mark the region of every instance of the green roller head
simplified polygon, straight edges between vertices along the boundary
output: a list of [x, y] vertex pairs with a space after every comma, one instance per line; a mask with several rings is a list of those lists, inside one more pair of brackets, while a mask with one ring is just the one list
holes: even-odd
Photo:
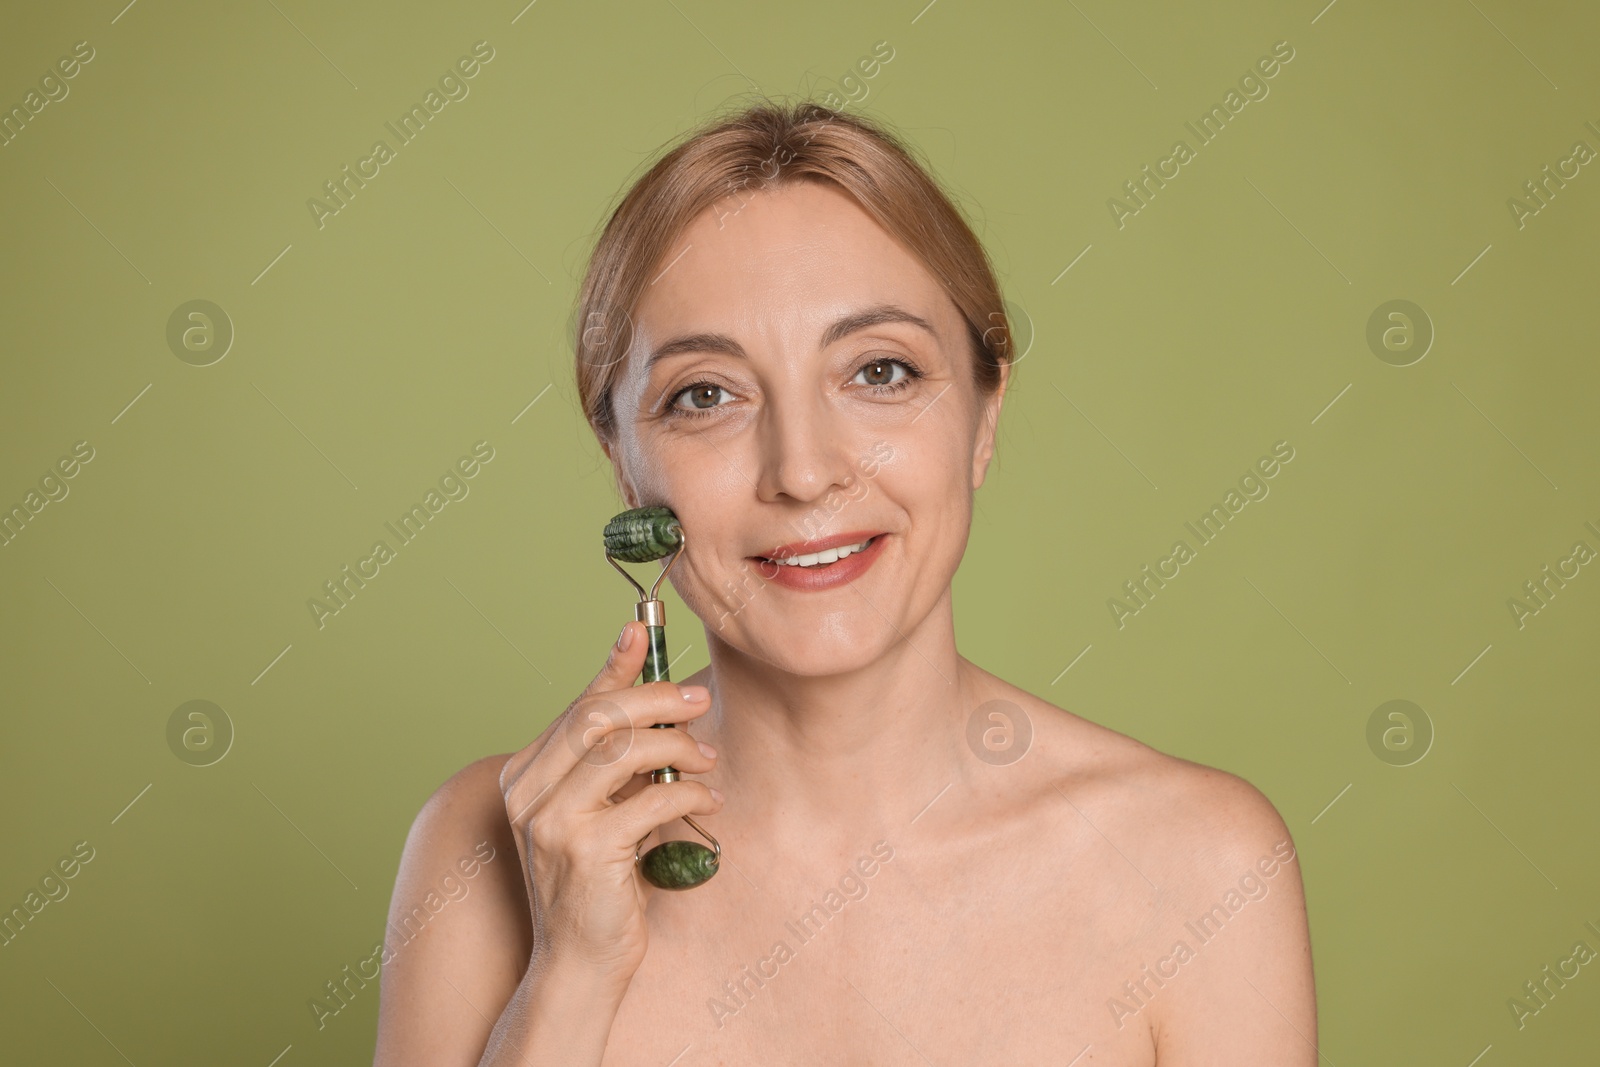
[[660, 559], [675, 549], [683, 540], [682, 528], [673, 512], [665, 506], [649, 506], [634, 509], [618, 514], [605, 526], [603, 534], [607, 555], [623, 562], [642, 563]]
[[718, 871], [719, 855], [711, 849], [692, 841], [672, 840], [664, 842], [649, 850], [642, 858], [642, 873], [646, 880], [659, 888], [671, 890], [684, 890], [693, 888], [707, 881]]

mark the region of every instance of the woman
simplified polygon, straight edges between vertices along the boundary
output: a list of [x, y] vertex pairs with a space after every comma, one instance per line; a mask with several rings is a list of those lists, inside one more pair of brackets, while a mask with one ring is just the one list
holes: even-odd
[[[815, 105], [761, 105], [699, 131], [660, 160], [624, 197], [599, 240], [580, 293], [578, 391], [628, 507], [663, 503], [679, 516], [688, 540], [668, 579], [704, 626], [711, 664], [686, 682], [636, 685], [646, 648], [643, 624], [629, 621], [592, 684], [528, 747], [474, 762], [445, 783], [421, 810], [405, 847], [389, 919], [377, 1064], [1008, 1064], [1314, 1064], [1318, 1059], [1309, 941], [1294, 847], [1272, 804], [1240, 778], [1160, 753], [1045, 702], [970, 663], [956, 651], [951, 586], [992, 452], [1012, 359], [1001, 297], [983, 249], [960, 215], [897, 139], [872, 123]], [[652, 889], [636, 871], [635, 844], [649, 834], [700, 841], [681, 814], [705, 825], [722, 844], [722, 871], [683, 893]], [[473, 851], [489, 856], [466, 893], [419, 928], [405, 926], [431, 885]], [[672, 764], [682, 780], [649, 785], [648, 771]]]

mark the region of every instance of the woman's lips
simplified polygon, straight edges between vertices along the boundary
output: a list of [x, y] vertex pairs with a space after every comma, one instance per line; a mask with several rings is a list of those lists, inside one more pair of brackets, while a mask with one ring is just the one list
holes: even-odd
[[829, 564], [819, 564], [807, 567], [783, 565], [761, 557], [753, 557], [761, 578], [784, 587], [800, 591], [817, 591], [835, 588], [855, 580], [867, 571], [881, 554], [887, 534], [878, 534], [873, 537], [866, 548]]

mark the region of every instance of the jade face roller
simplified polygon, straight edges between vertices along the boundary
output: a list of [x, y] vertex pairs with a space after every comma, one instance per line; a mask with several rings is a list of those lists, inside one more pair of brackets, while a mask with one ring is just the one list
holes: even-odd
[[[664, 626], [664, 603], [655, 596], [662, 581], [680, 555], [685, 542], [685, 534], [675, 514], [663, 505], [631, 509], [615, 516], [604, 528], [603, 535], [607, 561], [637, 589], [640, 599], [635, 608], [636, 619], [646, 624], [649, 642], [642, 674], [644, 683], [669, 679]], [[661, 889], [684, 890], [703, 884], [718, 871], [721, 845], [686, 813], [683, 820], [711, 844], [711, 848], [688, 840], [663, 841], [640, 857], [638, 850], [648, 835], [636, 844], [635, 857], [645, 879]], [[622, 561], [634, 563], [657, 561], [671, 553], [671, 558], [648, 593], [617, 562]], [[680, 773], [671, 766], [652, 771], [651, 783], [678, 781]], [[655, 723], [652, 728], [675, 728], [674, 723]]]

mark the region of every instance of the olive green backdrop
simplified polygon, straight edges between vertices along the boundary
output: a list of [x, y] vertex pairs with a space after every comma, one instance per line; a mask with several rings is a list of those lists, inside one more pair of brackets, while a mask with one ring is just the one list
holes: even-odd
[[[0, 908], [31, 914], [0, 951], [0, 1033], [9, 1063], [310, 1065], [370, 1060], [379, 994], [374, 981], [320, 1025], [310, 1002], [378, 942], [408, 824], [432, 789], [471, 759], [526, 744], [595, 672], [634, 598], [599, 553], [599, 527], [618, 507], [607, 467], [575, 407], [568, 342], [577, 276], [609, 204], [662, 144], [742, 93], [829, 94], [906, 132], [968, 211], [996, 259], [1024, 348], [956, 591], [962, 651], [1030, 691], [1168, 752], [1244, 775], [1271, 797], [1296, 837], [1307, 885], [1325, 1063], [1544, 1065], [1592, 1060], [1600, 1028], [1600, 974], [1591, 963], [1520, 1027], [1507, 1001], [1600, 927], [1594, 649], [1600, 623], [1596, 322], [1600, 17], [1580, 3], [1265, 4], [830, 3], [770, 6], [696, 0], [324, 6], [293, 0], [228, 5], [113, 1], [17, 7], [0, 36], [0, 106], [23, 108], [0, 148], [4, 355], [0, 376], [0, 508], [22, 507], [0, 550], [4, 699]], [[411, 544], [387, 530], [478, 445], [491, 455]], [[307, 603], [382, 539], [395, 555], [320, 627]], [[387, 130], [481, 41], [481, 61], [408, 144]], [[340, 207], [323, 189], [382, 139], [394, 151]], [[676, 677], [706, 663], [704, 635], [674, 598]], [[1182, 538], [1194, 552], [1142, 605], [1125, 591]], [[1188, 529], [1216, 504], [1231, 521], [1206, 545]], [[1244, 476], [1281, 441], [1294, 457], [1260, 482]], [[1228, 123], [1208, 144], [1188, 129], [1216, 104]], [[93, 58], [40, 85], [80, 40]], [[1245, 79], [1277, 43], [1292, 59]]]

